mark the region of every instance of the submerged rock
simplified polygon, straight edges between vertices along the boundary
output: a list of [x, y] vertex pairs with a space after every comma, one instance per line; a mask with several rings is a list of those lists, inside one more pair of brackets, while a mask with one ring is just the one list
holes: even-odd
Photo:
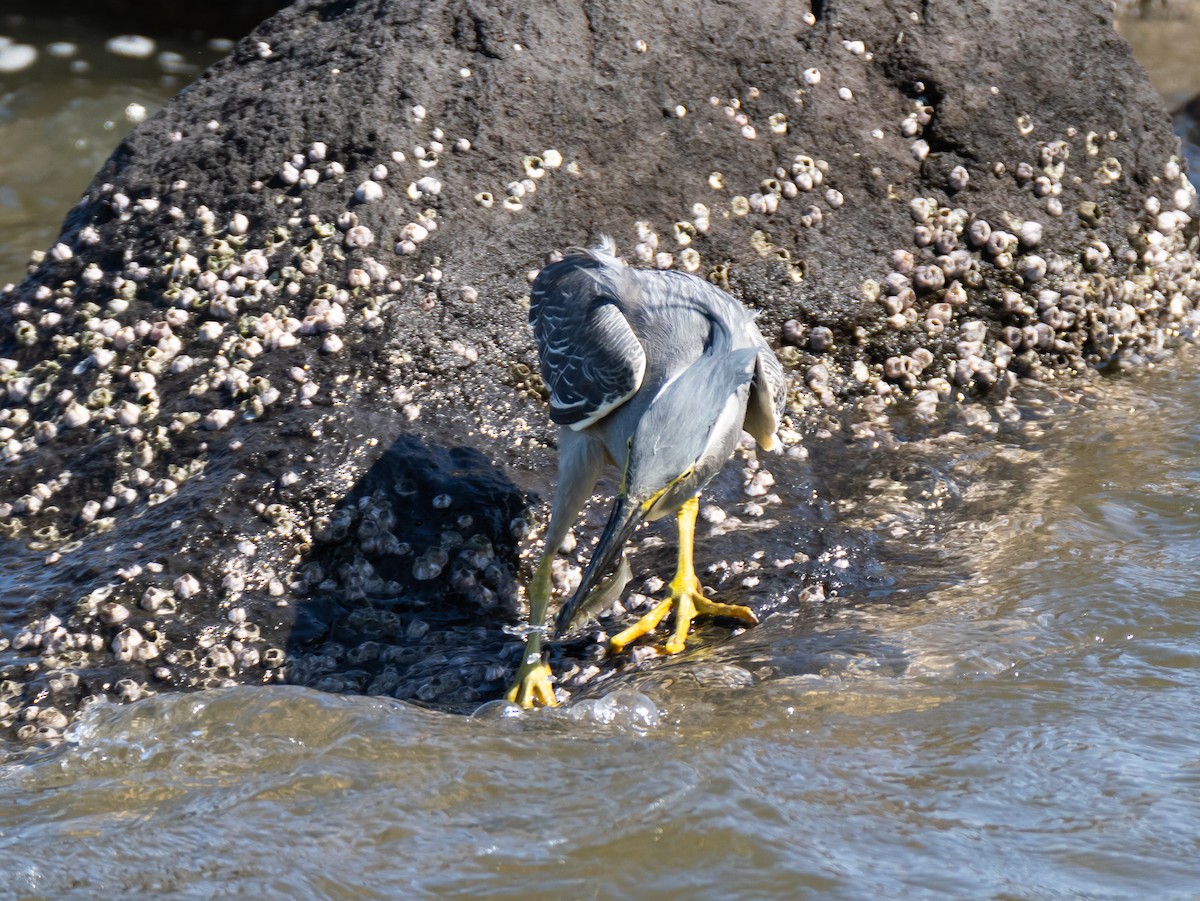
[[[697, 271], [757, 308], [791, 370], [792, 445], [813, 420], [905, 402], [923, 419], [980, 394], [999, 401], [1019, 379], [1048, 379], [1154, 356], [1195, 322], [1194, 198], [1163, 108], [1099, 3], [1028, 3], [1017, 11], [959, 4], [761, 5], [669, 17], [643, 3], [613, 2], [598, 10], [538, 1], [497, 9], [445, 2], [300, 2], [271, 19], [120, 145], [66, 220], [62, 236], [0, 308], [0, 524], [11, 575], [5, 590], [4, 723], [20, 727], [48, 691], [59, 711], [101, 694], [130, 700], [161, 689], [268, 680], [387, 694], [460, 710], [497, 694], [514, 666], [521, 563], [541, 516], [534, 503], [553, 481], [552, 435], [527, 318], [528, 282], [549, 251], [609, 233], [634, 263]], [[712, 529], [726, 558], [708, 575], [763, 611], [796, 604], [800, 587], [878, 571], [869, 534], [856, 538], [861, 555], [821, 556], [808, 464], [799, 448], [761, 465], [745, 454], [715, 486]], [[604, 680], [615, 665], [589, 643], [562, 648], [568, 681]], [[846, 430], [881, 447], [877, 427]], [[839, 486], [851, 495], [867, 492], [865, 477]], [[587, 548], [563, 557], [562, 581]]]

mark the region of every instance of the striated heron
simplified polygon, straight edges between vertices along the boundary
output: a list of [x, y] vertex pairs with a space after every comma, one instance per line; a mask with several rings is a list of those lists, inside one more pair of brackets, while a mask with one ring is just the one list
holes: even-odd
[[531, 289], [530, 314], [543, 376], [551, 394], [551, 418], [559, 427], [559, 475], [543, 555], [528, 588], [530, 630], [518, 674], [506, 697], [524, 707], [556, 705], [549, 667], [541, 655], [546, 612], [551, 596], [551, 563], [607, 463], [621, 468], [620, 486], [605, 529], [577, 589], [555, 618], [556, 633], [561, 635], [587, 614], [612, 601], [628, 579], [623, 547], [641, 522], [676, 513], [679, 533], [678, 565], [668, 596], [639, 621], [609, 641], [614, 653], [651, 631], [674, 609], [674, 630], [664, 649], [673, 654], [683, 650], [692, 619], [699, 615], [731, 617], [753, 625], [758, 619], [749, 607], [719, 603], [707, 598], [694, 570], [692, 548], [699, 493], [730, 458], [745, 428], [765, 450], [774, 450], [786, 393], [783, 369], [746, 308], [728, 294], [698, 277], [673, 270], [636, 270], [617, 258], [613, 241], [605, 236], [596, 248], [572, 250], [540, 272]]

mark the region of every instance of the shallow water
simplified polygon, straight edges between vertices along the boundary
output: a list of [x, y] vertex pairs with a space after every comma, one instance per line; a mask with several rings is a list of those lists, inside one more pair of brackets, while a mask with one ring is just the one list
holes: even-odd
[[[733, 652], [701, 643], [678, 660], [565, 710], [515, 716], [496, 704], [469, 718], [373, 698], [335, 696], [298, 688], [241, 688], [94, 707], [71, 729], [64, 745], [0, 763], [0, 898], [535, 898], [1196, 898], [1200, 891], [1200, 536], [1200, 358], [1189, 352], [1169, 365], [1102, 382], [1099, 396], [1075, 411], [1024, 396], [1024, 422], [1042, 420], [1049, 432], [965, 438], [958, 463], [1006, 478], [947, 480], [984, 500], [955, 506], [920, 535], [909, 517], [894, 520], [881, 559], [896, 561], [907, 542], [922, 549], [887, 578], [826, 603], [771, 617]], [[96, 87], [106, 112], [88, 112], [91, 93], [60, 86], [62, 102], [30, 100], [46, 117], [0, 116], [0, 147], [12, 136], [57, 147], [56, 108], [107, 146], [77, 166], [81, 179], [27, 242], [20, 222], [38, 220], [32, 201], [22, 201], [16, 220], [0, 212], [0, 281], [16, 277], [28, 250], [49, 244], [61, 216], [121, 130], [102, 127], [137, 97], [133, 81], [116, 79]], [[27, 177], [0, 170], [0, 192], [17, 185], [35, 200], [59, 177], [53, 166]], [[914, 504], [911, 485], [881, 470], [875, 506]], [[52, 91], [31, 72], [17, 87], [0, 81], [0, 111], [18, 109], [12, 98]], [[877, 519], [830, 498], [839, 528]]]
[[92, 708], [63, 745], [0, 770], [0, 883], [21, 898], [82, 898], [136, 894], [165, 898], [266, 897], [322, 898], [447, 897], [1196, 898], [1200, 877], [1200, 598], [1195, 562], [1200, 556], [1200, 371], [1191, 352], [1172, 365], [1107, 383], [1095, 409], [1063, 413], [1039, 443], [986, 441], [989, 455], [1037, 449], [1041, 461], [1024, 469], [1031, 481], [1002, 514], [949, 524], [946, 556], [968, 553], [974, 563], [966, 580], [941, 579], [937, 567], [910, 567], [884, 598], [841, 597], [821, 617], [776, 615], [763, 624], [763, 656], [701, 648], [629, 688], [558, 711], [508, 717], [497, 704], [471, 719], [376, 699], [338, 697], [298, 688], [242, 688]]
[[0, 73], [0, 185], [0, 285], [22, 278], [31, 251], [47, 249], [59, 233], [64, 214], [77, 200], [120, 139], [142, 118], [152, 115], [205, 67], [224, 55], [220, 41], [211, 48], [204, 39], [156, 38], [153, 52], [147, 58], [131, 58], [110, 53], [104, 45], [119, 31], [102, 31], [85, 23], [0, 15], [0, 43], [7, 39], [38, 48], [36, 62], [17, 73]]
[[1193, 185], [1200, 185], [1200, 0], [1170, 0], [1169, 3], [1144, 3], [1149, 14], [1119, 19], [1117, 30], [1128, 41], [1173, 115], [1174, 131], [1181, 137], [1183, 153], [1190, 166], [1190, 175]]

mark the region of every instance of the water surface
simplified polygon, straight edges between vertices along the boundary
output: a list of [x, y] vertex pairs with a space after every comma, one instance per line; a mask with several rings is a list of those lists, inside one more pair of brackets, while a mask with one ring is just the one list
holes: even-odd
[[117, 22], [109, 32], [79, 21], [64, 22], [58, 18], [0, 15], [0, 43], [7, 39], [37, 48], [36, 62], [17, 73], [0, 73], [0, 186], [0, 285], [21, 280], [31, 251], [48, 249], [59, 233], [65, 212], [74, 204], [122, 137], [139, 121], [157, 111], [204, 68], [222, 56], [225, 45], [218, 40], [210, 47], [205, 39], [155, 38], [149, 57], [120, 56], [106, 49], [108, 41], [119, 34]]

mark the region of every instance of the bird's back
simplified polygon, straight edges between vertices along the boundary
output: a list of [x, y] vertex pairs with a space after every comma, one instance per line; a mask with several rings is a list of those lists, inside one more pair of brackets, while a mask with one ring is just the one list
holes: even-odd
[[752, 348], [759, 354], [759, 371], [746, 424], [764, 445], [777, 427], [782, 410], [783, 370], [757, 327], [752, 314], [740, 302], [697, 276], [672, 270], [634, 270], [615, 256], [613, 245], [606, 241], [596, 248], [568, 252], [564, 259], [542, 269], [531, 290], [530, 316], [538, 346], [543, 375], [551, 392], [551, 414], [555, 422], [578, 430], [589, 427], [604, 439], [614, 459], [653, 398], [705, 354], [719, 354]]
[[765, 449], [773, 449], [786, 398], [784, 370], [755, 322], [755, 315], [738, 300], [704, 280], [690, 274], [671, 270], [633, 270], [633, 276], [643, 287], [637, 292], [642, 308], [632, 325], [639, 338], [650, 336], [660, 358], [648, 360], [647, 383], [653, 370], [661, 374], [660, 385], [665, 385], [706, 354], [727, 354], [747, 350], [755, 351], [757, 363], [746, 409], [744, 426]]

